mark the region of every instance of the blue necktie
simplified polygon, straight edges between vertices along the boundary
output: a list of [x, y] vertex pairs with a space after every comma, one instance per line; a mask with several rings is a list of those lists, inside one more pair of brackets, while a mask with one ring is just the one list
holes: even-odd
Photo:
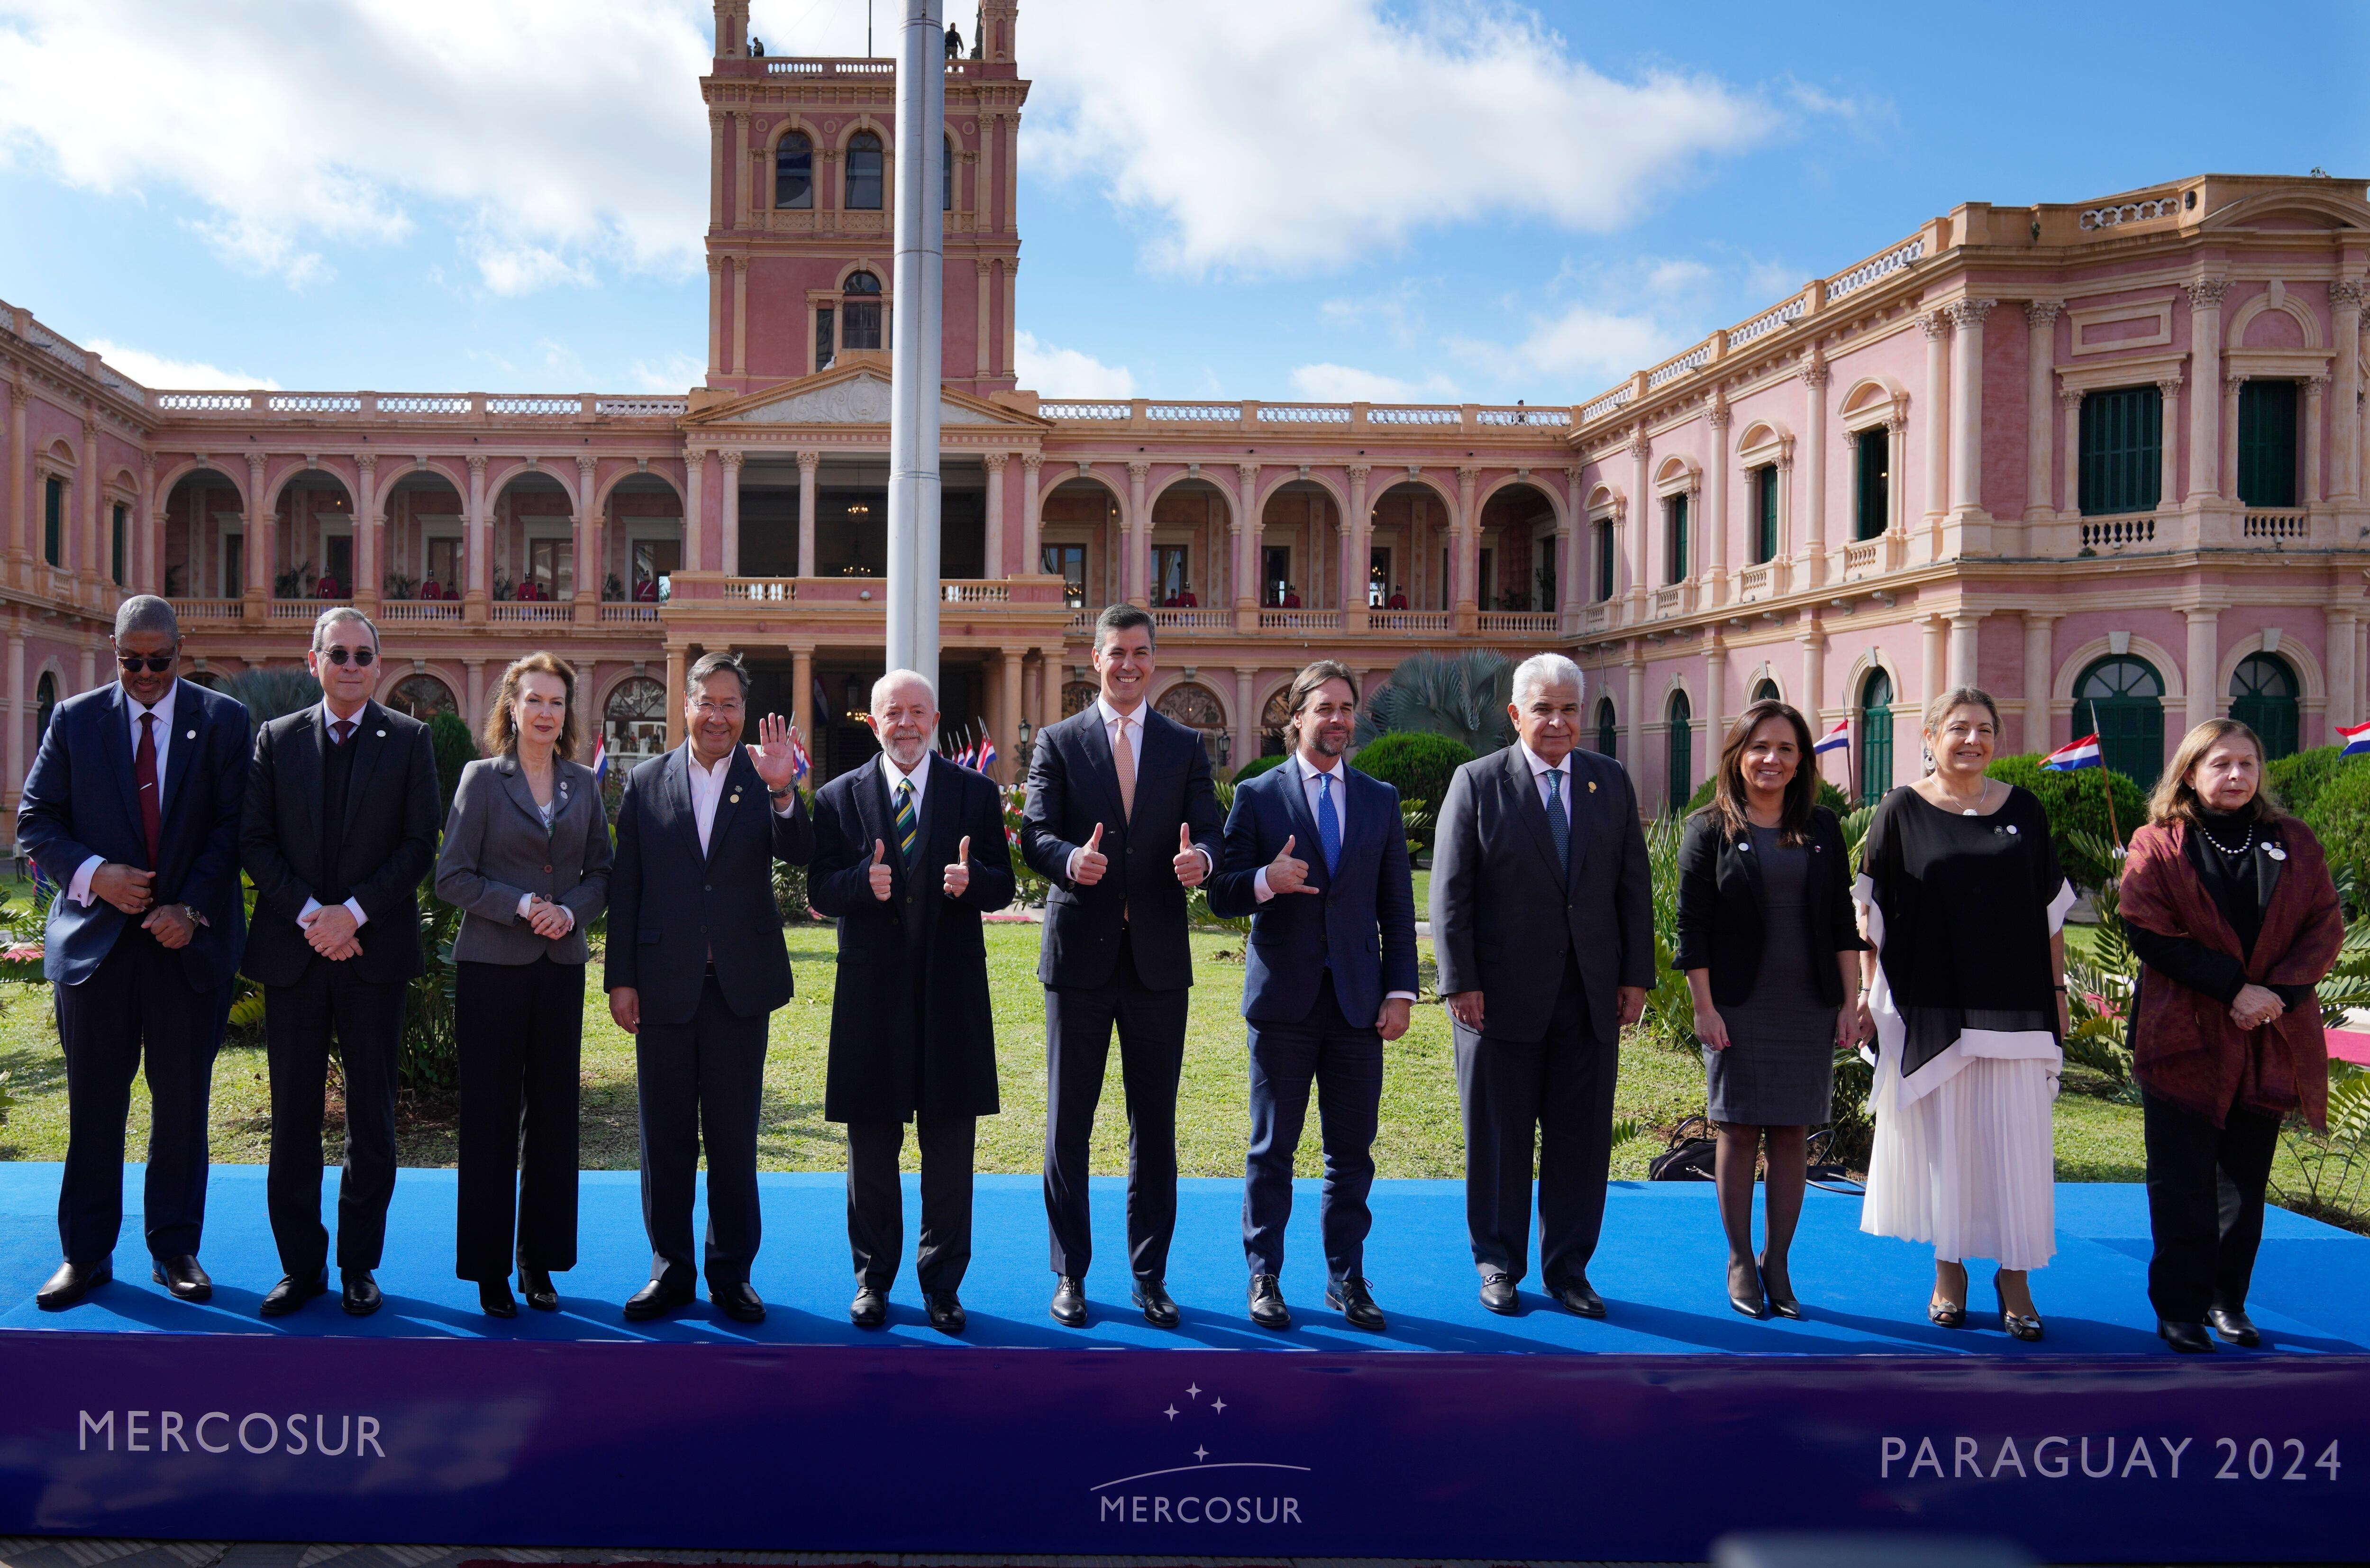
[[1546, 775], [1548, 786], [1547, 813], [1561, 871], [1568, 879], [1570, 868], [1570, 826], [1569, 814], [1559, 790], [1562, 769], [1551, 768]]
[[1329, 774], [1319, 773], [1318, 779], [1320, 791], [1317, 815], [1320, 846], [1329, 877], [1337, 870], [1341, 840], [1340, 819], [1329, 793]]

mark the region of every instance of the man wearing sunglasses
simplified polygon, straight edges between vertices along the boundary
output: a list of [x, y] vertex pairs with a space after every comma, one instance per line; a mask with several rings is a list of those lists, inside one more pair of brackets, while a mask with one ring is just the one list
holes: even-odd
[[41, 1309], [69, 1308], [111, 1277], [111, 1255], [121, 1224], [124, 1144], [133, 1076], [144, 1066], [152, 1109], [143, 1224], [155, 1280], [180, 1300], [207, 1301], [212, 1284], [197, 1259], [207, 1184], [207, 1125], [212, 1066], [223, 1034], [244, 932], [236, 841], [249, 729], [241, 704], [178, 679], [178, 627], [164, 599], [135, 594], [119, 607], [114, 640], [121, 680], [68, 699], [55, 710], [24, 788], [17, 832], [37, 865], [63, 890], [47, 912], [43, 964], [53, 991], [67, 1070], [70, 1134], [59, 1208], [64, 1263], [36, 1296]]
[[321, 704], [263, 724], [257, 737], [246, 792], [240, 851], [258, 894], [243, 970], [264, 986], [272, 1120], [268, 1193], [270, 1223], [286, 1275], [261, 1300], [264, 1317], [284, 1316], [326, 1291], [328, 1237], [321, 1220], [322, 1132], [327, 1069], [334, 1033], [346, 1090], [346, 1158], [339, 1191], [337, 1251], [345, 1312], [368, 1316], [383, 1303], [375, 1280], [395, 1177], [394, 1112], [408, 984], [423, 971], [416, 892], [434, 859], [440, 815], [439, 788], [428, 727], [370, 698], [382, 671], [374, 626], [351, 606], [326, 609], [316, 622], [307, 665], [325, 693]]

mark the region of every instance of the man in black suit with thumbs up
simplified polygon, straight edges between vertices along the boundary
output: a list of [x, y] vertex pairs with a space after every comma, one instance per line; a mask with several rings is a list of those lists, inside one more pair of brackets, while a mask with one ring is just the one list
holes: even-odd
[[916, 671], [894, 670], [875, 683], [868, 720], [883, 749], [877, 762], [839, 776], [818, 793], [810, 897], [816, 910], [837, 919], [839, 955], [829, 1047], [824, 1116], [847, 1127], [847, 1228], [858, 1288], [848, 1315], [858, 1327], [881, 1328], [903, 1244], [900, 1161], [906, 1120], [914, 1121], [920, 1155], [921, 1220], [915, 1267], [931, 1325], [959, 1334], [966, 1320], [957, 1292], [970, 1259], [975, 1119], [999, 1112], [993, 1023], [981, 917], [1008, 905], [1015, 892], [998, 788], [988, 778], [932, 754], [939, 717], [932, 684]]
[[1033, 753], [1020, 838], [1024, 859], [1050, 882], [1039, 974], [1046, 988], [1049, 1083], [1044, 1182], [1055, 1290], [1050, 1312], [1067, 1327], [1087, 1321], [1083, 1285], [1091, 1257], [1087, 1152], [1114, 1024], [1117, 1028], [1130, 1132], [1127, 1220], [1133, 1300], [1155, 1327], [1174, 1327], [1180, 1315], [1164, 1283], [1176, 1211], [1175, 1115], [1192, 974], [1188, 938], [1188, 892], [1212, 876], [1223, 859], [1222, 820], [1200, 734], [1153, 710], [1147, 702], [1155, 666], [1154, 618], [1141, 607], [1119, 604], [1099, 617], [1092, 656], [1100, 688], [1092, 706], [1041, 731]]

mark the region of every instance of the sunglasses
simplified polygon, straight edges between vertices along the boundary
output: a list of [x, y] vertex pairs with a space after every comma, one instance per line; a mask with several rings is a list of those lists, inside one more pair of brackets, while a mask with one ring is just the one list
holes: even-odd
[[375, 658], [374, 651], [367, 647], [350, 650], [339, 645], [318, 651], [320, 655], [329, 663], [341, 667], [351, 662], [356, 667], [369, 667]]
[[145, 656], [120, 653], [116, 655], [118, 663], [126, 674], [137, 674], [144, 668], [150, 674], [163, 674], [172, 670], [178, 658], [178, 651], [165, 654]]

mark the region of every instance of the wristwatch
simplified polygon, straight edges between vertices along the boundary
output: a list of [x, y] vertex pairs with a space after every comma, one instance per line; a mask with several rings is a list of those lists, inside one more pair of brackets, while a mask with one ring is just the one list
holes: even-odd
[[178, 906], [187, 917], [196, 926], [202, 928], [210, 928], [211, 922], [204, 915], [194, 906], [183, 902]]
[[768, 790], [769, 799], [778, 801], [788, 799], [793, 791], [793, 787], [786, 787], [777, 790]]

